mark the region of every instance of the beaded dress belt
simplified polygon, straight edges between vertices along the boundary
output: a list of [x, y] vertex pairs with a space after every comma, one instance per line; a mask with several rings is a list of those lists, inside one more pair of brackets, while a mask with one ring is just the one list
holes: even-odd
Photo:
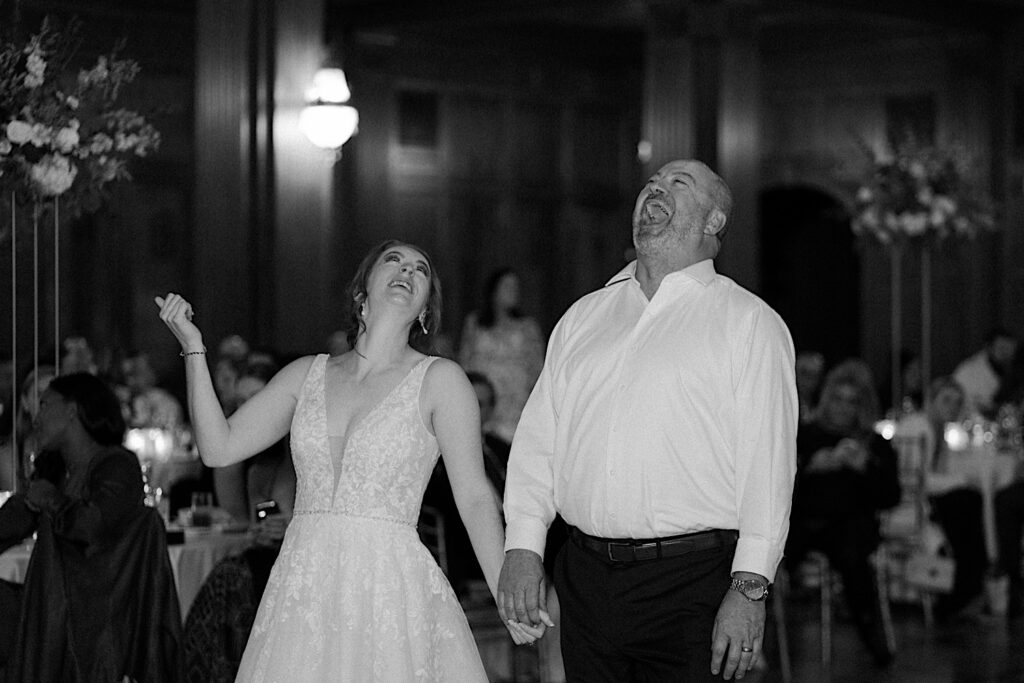
[[293, 516], [336, 516], [367, 520], [394, 524], [409, 527], [415, 529], [417, 524], [400, 518], [356, 513], [343, 510], [317, 509], [302, 509], [293, 511]]
[[579, 546], [594, 552], [615, 562], [630, 562], [678, 556], [697, 551], [720, 547], [737, 542], [738, 531], [716, 529], [677, 536], [647, 540], [621, 539], [623, 540], [599, 538], [587, 535], [575, 528], [571, 529], [571, 537]]

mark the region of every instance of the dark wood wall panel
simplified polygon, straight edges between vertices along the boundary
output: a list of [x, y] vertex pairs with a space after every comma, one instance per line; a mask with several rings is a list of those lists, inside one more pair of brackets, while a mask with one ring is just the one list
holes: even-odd
[[[642, 57], [638, 44], [615, 69], [583, 58], [591, 42], [568, 49], [564, 41], [511, 32], [462, 40], [401, 34], [388, 49], [349, 47], [353, 83], [372, 83], [372, 119], [363, 113], [360, 135], [353, 142], [352, 181], [362, 188], [352, 202], [361, 208], [338, 219], [372, 243], [368, 236], [415, 235], [424, 247], [431, 248], [444, 280], [446, 299], [445, 327], [455, 344], [465, 313], [479, 306], [484, 282], [493, 269], [510, 265], [520, 271], [523, 279], [524, 308], [549, 328], [574, 298], [602, 284], [622, 260], [622, 247], [614, 247], [609, 257], [606, 237], [593, 234], [608, 229], [607, 215], [616, 217], [615, 230], [628, 239], [632, 197], [623, 212], [622, 197], [635, 192], [639, 176], [634, 153], [639, 123], [639, 65]], [[438, 147], [403, 146], [395, 128], [402, 93], [416, 90], [438, 93]], [[364, 181], [382, 157], [387, 159], [386, 203], [371, 211], [363, 194], [381, 192]], [[419, 40], [431, 40], [444, 48], [425, 52]], [[586, 212], [571, 209], [575, 204], [586, 205]], [[380, 127], [392, 126], [386, 135]]]
[[[868, 160], [858, 146], [862, 142], [881, 149], [891, 124], [886, 102], [936, 101], [935, 143], [961, 145], [977, 158], [979, 166], [973, 180], [989, 188], [993, 110], [989, 93], [997, 90], [991, 48], [985, 37], [967, 35], [951, 42], [942, 33], [923, 27], [897, 38], [884, 35], [857, 34], [813, 36], [801, 44], [789, 42], [785, 33], [769, 33], [762, 42], [764, 62], [764, 115], [761, 175], [763, 188], [809, 187], [824, 191], [848, 211]], [[957, 362], [980, 347], [986, 330], [1001, 320], [998, 302], [1005, 296], [993, 242], [991, 235], [972, 243], [947, 243], [935, 254], [932, 291], [932, 376], [950, 372]], [[861, 265], [860, 354], [869, 361], [880, 381], [888, 377], [890, 358], [891, 263], [888, 252], [870, 243], [856, 253]], [[903, 258], [903, 345], [913, 351], [922, 348], [920, 257], [914, 253]], [[1019, 227], [1005, 223], [1005, 230], [1016, 232]]]

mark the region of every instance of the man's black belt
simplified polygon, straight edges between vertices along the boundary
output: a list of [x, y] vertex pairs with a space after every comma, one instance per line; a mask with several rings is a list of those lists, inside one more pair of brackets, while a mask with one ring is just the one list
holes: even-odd
[[738, 538], [738, 531], [715, 529], [676, 536], [654, 539], [612, 539], [590, 536], [573, 527], [570, 536], [577, 545], [615, 562], [632, 562], [679, 556], [692, 552], [721, 547], [735, 543]]

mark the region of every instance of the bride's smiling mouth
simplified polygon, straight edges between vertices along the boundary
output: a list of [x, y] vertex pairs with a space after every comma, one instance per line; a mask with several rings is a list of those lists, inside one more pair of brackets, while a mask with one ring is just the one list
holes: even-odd
[[406, 289], [408, 292], [413, 293], [412, 287], [410, 283], [406, 281], [396, 279], [389, 282], [387, 287], [400, 287]]

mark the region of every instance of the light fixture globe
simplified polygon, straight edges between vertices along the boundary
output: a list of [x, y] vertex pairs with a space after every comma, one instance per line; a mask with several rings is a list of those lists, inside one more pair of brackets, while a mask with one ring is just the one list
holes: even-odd
[[322, 102], [307, 105], [300, 114], [299, 121], [299, 128], [315, 146], [325, 149], [338, 149], [356, 133], [358, 126], [358, 111], [353, 107], [342, 104]]
[[346, 103], [350, 98], [351, 94], [344, 71], [338, 68], [324, 68], [318, 70], [313, 79], [313, 86], [306, 91], [306, 102], [314, 102]]
[[353, 107], [345, 104], [352, 96], [343, 70], [335, 68], [325, 68], [317, 71], [313, 79], [312, 87], [306, 91], [306, 105], [300, 114], [299, 127], [314, 146], [330, 150], [339, 150], [358, 130], [358, 111]]

